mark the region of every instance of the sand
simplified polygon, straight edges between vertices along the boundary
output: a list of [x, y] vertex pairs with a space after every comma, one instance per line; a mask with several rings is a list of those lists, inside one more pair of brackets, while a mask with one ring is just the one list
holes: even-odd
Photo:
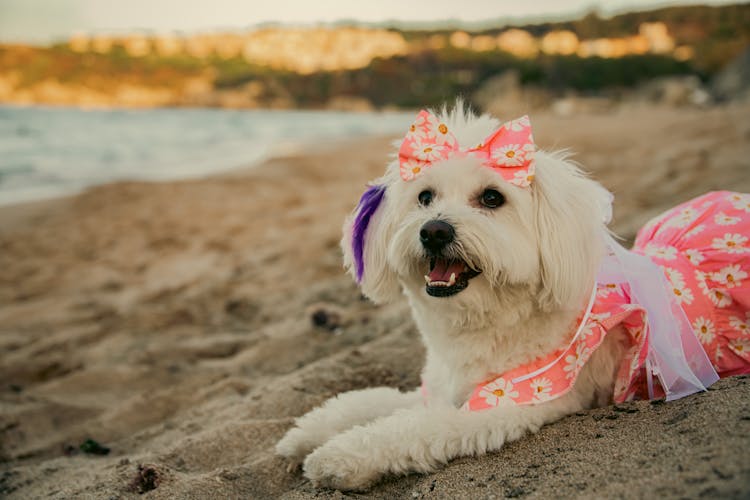
[[[382, 172], [392, 138], [373, 138], [334, 146], [326, 151], [272, 160], [258, 167], [206, 179], [163, 183], [119, 183], [97, 187], [74, 197], [0, 209], [0, 496], [15, 498], [217, 498], [342, 498], [341, 492], [314, 489], [298, 472], [287, 473], [285, 461], [273, 455], [273, 446], [297, 417], [338, 392], [381, 384], [410, 389], [417, 385], [424, 351], [403, 303], [379, 308], [364, 300], [341, 268], [338, 240], [343, 217], [354, 205], [366, 181]], [[718, 382], [710, 391], [671, 403], [640, 402], [575, 414], [486, 457], [458, 459], [435, 474], [385, 479], [362, 498], [623, 497], [746, 497], [750, 496], [750, 379], [739, 377]], [[616, 194], [614, 229], [628, 239], [648, 218], [681, 201], [714, 188], [750, 191], [750, 106], [689, 110], [639, 108], [567, 119], [544, 113], [534, 117], [535, 137], [544, 148], [570, 147], [584, 167]], [[85, 454], [78, 447], [89, 437], [112, 450], [106, 455]]]

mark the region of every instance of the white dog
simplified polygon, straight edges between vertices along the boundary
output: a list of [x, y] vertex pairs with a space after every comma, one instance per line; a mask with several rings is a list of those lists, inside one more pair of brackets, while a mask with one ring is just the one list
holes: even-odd
[[[342, 489], [364, 489], [386, 474], [428, 472], [458, 456], [484, 454], [573, 412], [611, 403], [619, 370], [633, 343], [624, 327], [616, 324], [582, 366], [578, 366], [569, 387], [553, 398], [548, 387], [539, 386], [531, 404], [504, 404], [502, 395], [517, 394], [512, 384], [495, 378], [567, 345], [586, 307], [593, 300], [592, 287], [607, 250], [607, 230], [612, 196], [597, 183], [585, 177], [564, 153], [535, 152], [527, 118], [505, 124], [498, 133], [499, 121], [487, 116], [474, 117], [459, 106], [436, 117], [423, 111], [382, 178], [378, 179], [345, 225], [342, 243], [347, 268], [360, 282], [364, 294], [379, 304], [406, 296], [427, 349], [422, 388], [408, 393], [384, 387], [342, 393], [300, 418], [277, 445], [277, 453], [303, 464], [304, 474], [316, 485]], [[472, 412], [467, 402], [479, 392], [492, 407]], [[477, 384], [490, 379], [493, 383], [478, 391]]]

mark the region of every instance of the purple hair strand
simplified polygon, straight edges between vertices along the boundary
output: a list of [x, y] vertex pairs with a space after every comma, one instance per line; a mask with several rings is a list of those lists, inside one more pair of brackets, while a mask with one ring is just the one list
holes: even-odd
[[372, 217], [377, 210], [383, 200], [386, 189], [383, 185], [375, 185], [369, 187], [363, 194], [360, 199], [358, 206], [358, 210], [354, 220], [352, 232], [352, 246], [357, 282], [361, 283], [364, 272], [364, 255], [365, 236]]

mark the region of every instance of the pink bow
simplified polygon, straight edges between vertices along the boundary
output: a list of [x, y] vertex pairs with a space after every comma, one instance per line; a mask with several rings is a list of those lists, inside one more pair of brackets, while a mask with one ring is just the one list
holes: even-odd
[[457, 154], [478, 157], [486, 165], [502, 175], [505, 180], [512, 184], [522, 187], [529, 187], [534, 177], [534, 154], [535, 150], [529, 118], [525, 116], [505, 123], [480, 144], [470, 148], [462, 148], [447, 126], [426, 110], [421, 110], [408, 132], [399, 150], [400, 172], [403, 181], [410, 181], [416, 178], [435, 162]]

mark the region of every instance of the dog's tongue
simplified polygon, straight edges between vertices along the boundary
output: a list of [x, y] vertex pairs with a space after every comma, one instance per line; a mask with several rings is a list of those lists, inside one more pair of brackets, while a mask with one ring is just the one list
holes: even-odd
[[431, 281], [440, 281], [449, 282], [451, 273], [455, 273], [457, 278], [464, 269], [464, 263], [460, 260], [451, 260], [437, 259], [434, 268], [430, 271], [428, 275]]

